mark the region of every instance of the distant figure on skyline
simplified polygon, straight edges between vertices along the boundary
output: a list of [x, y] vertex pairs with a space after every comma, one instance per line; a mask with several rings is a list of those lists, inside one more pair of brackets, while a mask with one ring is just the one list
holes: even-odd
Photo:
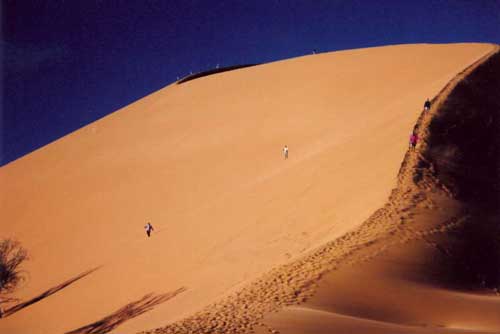
[[426, 111], [430, 109], [431, 105], [431, 103], [429, 99], [427, 99], [424, 104], [424, 110]]
[[285, 159], [288, 159], [288, 148], [286, 144], [283, 149], [283, 154]]
[[148, 222], [144, 227], [146, 231], [147, 236], [150, 237], [151, 232], [155, 230], [154, 229], [152, 225]]
[[410, 146], [409, 148], [413, 150], [414, 150], [417, 144], [418, 140], [419, 139], [417, 134], [414, 132], [410, 135], [409, 146]]

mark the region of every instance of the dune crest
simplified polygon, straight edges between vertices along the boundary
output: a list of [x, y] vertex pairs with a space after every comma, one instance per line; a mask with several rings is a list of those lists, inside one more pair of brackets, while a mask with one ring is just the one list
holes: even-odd
[[[331, 240], [336, 240], [343, 258], [353, 252], [349, 238], [371, 244], [377, 229], [364, 233], [352, 232], [386, 201], [396, 182], [395, 178], [407, 147], [407, 138], [420, 113], [425, 98], [434, 96], [458, 73], [494, 49], [490, 44], [451, 44], [447, 45], [405, 45], [345, 51], [305, 57], [218, 74], [170, 86], [25, 157], [0, 168], [2, 191], [2, 222], [2, 235], [19, 239], [34, 258], [25, 266], [31, 278], [19, 292], [19, 299], [28, 300], [90, 268], [101, 268], [66, 288], [0, 321], [0, 330], [10, 333], [62, 333], [84, 328], [153, 292], [164, 293], [186, 286], [186, 291], [123, 323], [117, 329], [121, 333], [132, 333], [149, 328], [161, 327], [187, 317], [216, 302], [212, 310], [239, 317], [212, 320], [213, 330], [247, 331], [268, 310], [254, 305], [283, 306], [292, 301], [310, 298], [315, 288], [309, 284], [311, 273], [321, 273], [323, 263], [312, 261], [298, 267], [294, 277], [280, 276], [280, 269], [273, 269]], [[256, 279], [263, 284], [254, 300], [248, 298], [243, 287]], [[234, 297], [235, 292], [248, 302], [236, 304], [236, 310], [225, 309], [224, 296]], [[156, 228], [150, 239], [145, 235], [143, 227], [149, 221]], [[285, 144], [291, 149], [289, 159], [284, 160], [280, 151]], [[288, 280], [299, 285], [299, 290], [288, 290]], [[316, 251], [312, 256], [319, 260], [326, 255]], [[270, 304], [263, 303], [269, 299], [277, 301]]]

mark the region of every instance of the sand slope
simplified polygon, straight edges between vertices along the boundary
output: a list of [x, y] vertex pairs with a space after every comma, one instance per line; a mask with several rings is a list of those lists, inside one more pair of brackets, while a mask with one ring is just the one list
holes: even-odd
[[[63, 333], [75, 330], [105, 318], [116, 324], [100, 332], [118, 328], [121, 334], [161, 326], [191, 314], [272, 268], [357, 227], [385, 202], [396, 181], [395, 177], [407, 147], [407, 138], [420, 112], [424, 98], [436, 95], [443, 86], [460, 71], [494, 48], [486, 44], [453, 44], [449, 45], [405, 45], [338, 52], [305, 57], [223, 73], [168, 87], [0, 169], [1, 195], [1, 236], [18, 238], [30, 252], [32, 259], [26, 266], [30, 279], [17, 295], [23, 300], [28, 300], [89, 270], [98, 268], [53, 294], [14, 313], [0, 321], [0, 330], [10, 333]], [[145, 236], [143, 225], [150, 220], [157, 230], [149, 240]], [[279, 152], [285, 143], [290, 147], [290, 158], [285, 162]], [[133, 301], [134, 317], [120, 309]]]
[[[313, 296], [299, 306], [287, 307], [277, 314], [268, 314], [256, 333], [267, 333], [271, 330], [289, 333], [500, 333], [500, 227], [498, 223], [500, 191], [498, 174], [500, 143], [498, 139], [500, 98], [497, 93], [500, 89], [500, 52], [459, 79], [443, 92], [442, 104], [422, 117], [416, 127], [425, 140], [417, 151], [407, 154], [399, 176], [399, 182], [387, 205], [376, 213], [359, 231], [360, 235], [366, 234], [368, 229], [378, 227], [379, 234], [372, 233], [371, 244], [360, 244], [350, 257], [350, 266], [345, 262], [319, 279]], [[335, 258], [334, 251], [329, 256]]]

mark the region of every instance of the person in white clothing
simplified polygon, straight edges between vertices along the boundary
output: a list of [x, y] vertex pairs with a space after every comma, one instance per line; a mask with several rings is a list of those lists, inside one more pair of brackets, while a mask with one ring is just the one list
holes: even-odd
[[286, 144], [283, 149], [283, 154], [285, 159], [288, 159], [288, 148]]

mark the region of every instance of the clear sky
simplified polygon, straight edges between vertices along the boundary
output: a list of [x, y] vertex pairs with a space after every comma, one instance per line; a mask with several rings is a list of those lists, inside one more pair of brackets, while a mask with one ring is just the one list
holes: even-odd
[[500, 43], [500, 0], [413, 1], [365, 0], [295, 1], [273, 0], [208, 1], [194, 0], [160, 1], [63, 0], [2, 0], [1, 5], [1, 86], [0, 165], [7, 163], [169, 84], [190, 72], [204, 71], [217, 67], [266, 62], [309, 54], [314, 48], [319, 52], [402, 43], [490, 42]]

